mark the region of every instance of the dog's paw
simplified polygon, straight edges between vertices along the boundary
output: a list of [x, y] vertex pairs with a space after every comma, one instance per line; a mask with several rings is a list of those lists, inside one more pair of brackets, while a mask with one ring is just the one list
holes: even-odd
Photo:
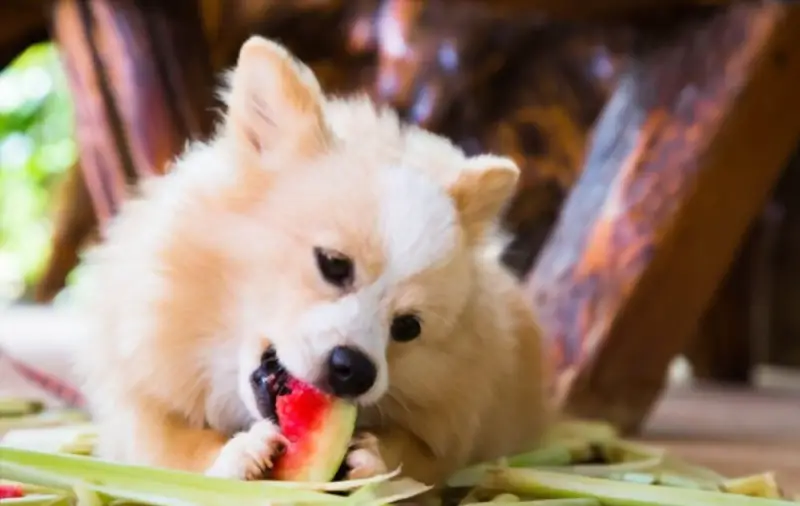
[[247, 480], [253, 480], [264, 478], [273, 464], [273, 459], [285, 451], [288, 442], [275, 424], [267, 420], [262, 420], [255, 423], [248, 431], [238, 433], [227, 442], [220, 452], [214, 463], [204, 473], [209, 476]]
[[367, 478], [386, 473], [388, 469], [380, 453], [378, 441], [376, 437], [369, 433], [362, 433], [353, 439], [351, 446], [346, 458], [346, 463], [348, 470], [347, 479], [358, 479]]

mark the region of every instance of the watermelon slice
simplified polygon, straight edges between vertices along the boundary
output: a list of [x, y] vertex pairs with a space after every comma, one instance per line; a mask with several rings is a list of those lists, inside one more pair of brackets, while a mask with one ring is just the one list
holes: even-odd
[[289, 378], [286, 383], [287, 393], [279, 394], [276, 400], [276, 413], [282, 433], [290, 443], [284, 454], [279, 457], [273, 470], [273, 479], [291, 481], [326, 482], [333, 480], [346, 455], [355, 427], [357, 409], [354, 404], [326, 394], [315, 388], [294, 378]]
[[25, 495], [23, 487], [20, 485], [8, 483], [0, 483], [0, 500], [6, 499], [10, 499], [21, 498]]
[[251, 375], [251, 381], [256, 397], [257, 406], [261, 414], [277, 422], [289, 443], [283, 454], [277, 458], [272, 473], [273, 480], [327, 482], [335, 479], [346, 454], [355, 428], [357, 409], [354, 404], [326, 393], [291, 376], [278, 360], [274, 348], [270, 348], [263, 356], [261, 366]]

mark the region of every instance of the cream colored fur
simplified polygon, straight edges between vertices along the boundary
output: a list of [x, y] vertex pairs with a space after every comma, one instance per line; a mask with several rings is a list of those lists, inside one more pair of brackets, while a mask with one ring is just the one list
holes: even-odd
[[[518, 169], [509, 159], [488, 155], [470, 158], [443, 138], [400, 123], [391, 111], [377, 108], [364, 98], [325, 98], [311, 72], [275, 43], [254, 36], [244, 45], [225, 96], [229, 109], [214, 140], [189, 146], [168, 175], [147, 182], [138, 197], [126, 203], [102, 244], [87, 257], [88, 272], [81, 292], [93, 327], [76, 365], [101, 432], [101, 455], [123, 461], [171, 467], [242, 479], [257, 478], [267, 470], [282, 439], [275, 426], [259, 417], [247, 379], [270, 342], [291, 374], [310, 382], [319, 378], [324, 357], [333, 345], [348, 343], [362, 346], [378, 365], [378, 381], [359, 401], [362, 435], [349, 459], [355, 477], [402, 465], [406, 474], [432, 484], [467, 464], [531, 448], [546, 423], [539, 334], [516, 283], [492, 254], [493, 223], [517, 183]], [[341, 251], [355, 259], [356, 281], [345, 294], [326, 284], [317, 271], [312, 250], [318, 246]], [[409, 343], [391, 342], [388, 328], [394, 313], [413, 310], [422, 317], [422, 335]]]

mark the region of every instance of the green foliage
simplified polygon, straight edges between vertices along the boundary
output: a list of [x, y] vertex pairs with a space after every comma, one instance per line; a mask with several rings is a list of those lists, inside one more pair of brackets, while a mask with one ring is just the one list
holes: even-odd
[[37, 279], [48, 256], [53, 208], [53, 190], [60, 177], [76, 161], [76, 149], [73, 132], [73, 109], [62, 68], [55, 47], [48, 43], [30, 47], [0, 74], [0, 299], [19, 297]]

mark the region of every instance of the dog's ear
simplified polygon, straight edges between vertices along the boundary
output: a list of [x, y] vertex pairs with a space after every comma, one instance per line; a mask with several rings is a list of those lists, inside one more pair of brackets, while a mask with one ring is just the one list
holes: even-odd
[[449, 185], [448, 192], [454, 201], [462, 223], [470, 240], [478, 239], [497, 218], [507, 202], [515, 191], [520, 172], [515, 162], [509, 158], [490, 155], [481, 155], [469, 158], [466, 164], [454, 182]]
[[229, 77], [230, 85], [226, 99], [228, 104], [227, 127], [240, 152], [252, 161], [257, 161], [276, 151], [290, 151], [297, 155], [311, 155], [325, 147], [329, 137], [322, 110], [323, 96], [318, 82], [311, 70], [292, 56], [283, 46], [262, 37], [254, 36], [246, 41], [241, 48], [236, 66]]

